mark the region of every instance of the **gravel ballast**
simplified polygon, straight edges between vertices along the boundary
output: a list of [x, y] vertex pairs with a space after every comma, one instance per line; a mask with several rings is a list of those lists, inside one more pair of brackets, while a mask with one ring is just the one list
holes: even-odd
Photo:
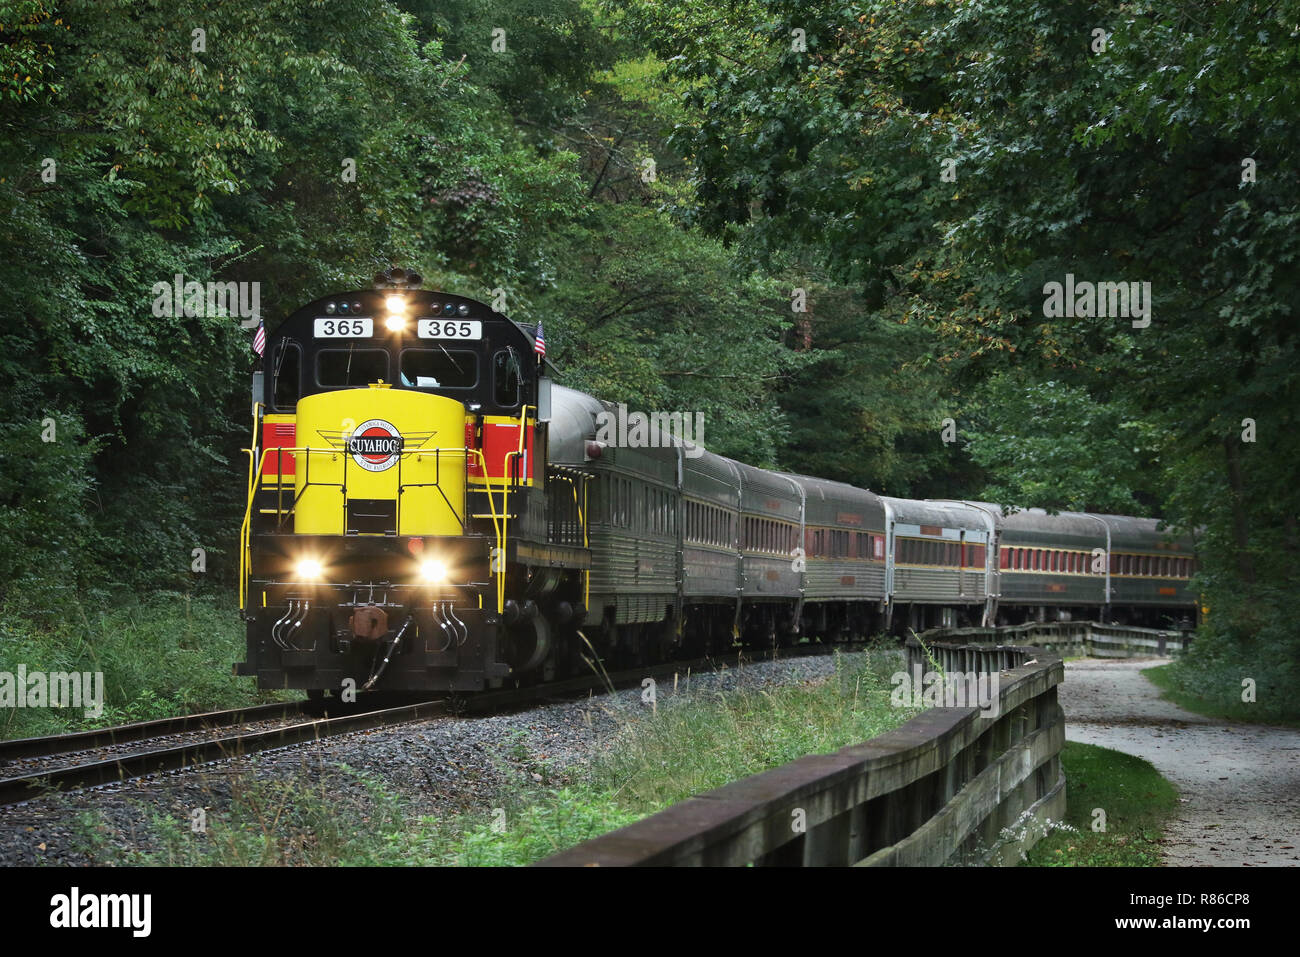
[[[295, 787], [309, 787], [332, 801], [364, 801], [364, 785], [348, 769], [372, 777], [401, 799], [409, 816], [490, 810], [504, 790], [522, 784], [563, 784], [570, 767], [585, 765], [609, 742], [626, 718], [648, 710], [640, 687], [581, 699], [562, 701], [514, 713], [479, 717], [439, 717], [394, 727], [353, 733], [183, 771], [86, 790], [52, 795], [0, 809], [0, 866], [43, 864], [78, 865], [101, 863], [105, 853], [86, 847], [86, 825], [76, 819], [90, 811], [96, 815], [95, 836], [110, 851], [156, 852], [159, 848], [151, 823], [152, 814], [161, 814], [187, 825], [194, 810], [202, 807], [210, 817], [221, 814], [238, 782], [251, 775], [260, 781], [292, 781]], [[675, 695], [705, 695], [742, 686], [753, 689], [825, 679], [836, 670], [833, 656], [815, 655], [680, 676], [675, 690], [671, 679], [659, 681], [656, 690], [660, 705]]]

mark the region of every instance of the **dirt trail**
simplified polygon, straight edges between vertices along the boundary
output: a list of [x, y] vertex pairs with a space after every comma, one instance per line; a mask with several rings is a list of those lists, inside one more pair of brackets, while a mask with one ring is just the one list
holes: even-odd
[[1165, 850], [1169, 866], [1300, 866], [1300, 730], [1234, 723], [1193, 714], [1159, 698], [1159, 690], [1140, 674], [1141, 669], [1161, 663], [1159, 659], [1083, 660], [1068, 662], [1060, 699], [1067, 718], [1067, 739], [1127, 752], [1149, 761], [1180, 790], [1180, 810], [1169, 826]]

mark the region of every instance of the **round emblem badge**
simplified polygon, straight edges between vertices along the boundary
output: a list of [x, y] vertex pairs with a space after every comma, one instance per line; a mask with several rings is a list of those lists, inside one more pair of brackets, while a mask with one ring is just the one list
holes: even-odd
[[352, 456], [357, 465], [369, 471], [380, 472], [388, 469], [397, 462], [403, 449], [403, 438], [395, 426], [385, 420], [373, 419], [359, 424], [348, 439], [348, 451]]

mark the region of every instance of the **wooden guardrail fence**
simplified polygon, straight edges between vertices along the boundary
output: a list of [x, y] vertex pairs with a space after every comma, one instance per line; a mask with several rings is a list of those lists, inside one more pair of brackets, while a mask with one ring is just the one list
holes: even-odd
[[934, 629], [925, 633], [926, 640], [945, 641], [1007, 641], [1020, 642], [1068, 656], [1112, 657], [1163, 656], [1182, 653], [1190, 643], [1192, 633], [1173, 628], [1159, 629], [1085, 621], [1032, 623], [1015, 626]]
[[765, 866], [1011, 864], [1043, 834], [1046, 820], [1060, 821], [1065, 809], [1065, 784], [1058, 756], [1065, 739], [1064, 715], [1056, 697], [1064, 672], [1061, 657], [1038, 647], [919, 642], [914, 638], [907, 642], [908, 674], [922, 676], [937, 663], [949, 676], [986, 674], [997, 707], [932, 707], [895, 730], [830, 754], [809, 755], [788, 764], [682, 801], [652, 816], [539, 862], [543, 866], [612, 866], [761, 865]]

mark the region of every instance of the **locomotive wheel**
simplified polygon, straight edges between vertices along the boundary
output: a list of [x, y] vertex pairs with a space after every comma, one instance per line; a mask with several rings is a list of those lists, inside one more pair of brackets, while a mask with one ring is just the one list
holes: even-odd
[[306, 689], [306, 698], [303, 704], [303, 712], [307, 715], [313, 717], [322, 717], [326, 714], [325, 693], [323, 689]]
[[508, 633], [507, 660], [516, 674], [526, 673], [540, 666], [549, 656], [551, 649], [551, 631], [549, 623], [543, 615], [537, 614], [532, 619], [511, 628]]

